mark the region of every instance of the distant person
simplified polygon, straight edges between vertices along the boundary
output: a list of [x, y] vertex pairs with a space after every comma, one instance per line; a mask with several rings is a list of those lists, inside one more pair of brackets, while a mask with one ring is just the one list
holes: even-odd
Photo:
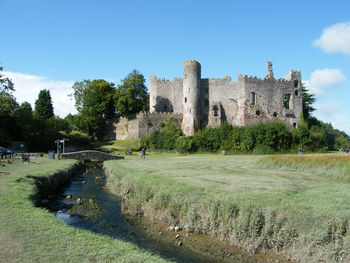
[[141, 160], [142, 158], [145, 159], [145, 148], [142, 148], [141, 153]]
[[299, 149], [299, 154], [302, 155], [303, 155], [304, 151], [302, 147], [300, 148]]

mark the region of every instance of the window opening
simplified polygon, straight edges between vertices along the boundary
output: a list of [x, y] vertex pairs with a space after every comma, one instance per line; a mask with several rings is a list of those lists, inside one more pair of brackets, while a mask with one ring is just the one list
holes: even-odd
[[290, 102], [291, 94], [283, 94], [283, 107], [287, 109], [290, 109]]
[[256, 105], [256, 95], [253, 91], [252, 93], [251, 91], [250, 98], [251, 105]]
[[219, 110], [217, 106], [214, 106], [213, 111], [214, 117], [218, 117], [218, 112]]
[[298, 86], [298, 82], [299, 84], [298, 80], [294, 80], [294, 87], [297, 88]]

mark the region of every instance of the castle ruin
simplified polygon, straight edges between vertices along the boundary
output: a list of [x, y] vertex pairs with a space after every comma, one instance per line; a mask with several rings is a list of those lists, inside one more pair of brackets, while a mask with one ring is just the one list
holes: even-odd
[[158, 79], [154, 76], [150, 76], [150, 112], [169, 112], [183, 115], [182, 130], [185, 135], [192, 135], [197, 129], [201, 129], [207, 126], [215, 127], [226, 121], [233, 126], [242, 126], [256, 124], [260, 122], [278, 121], [282, 121], [290, 128], [296, 127], [300, 122], [300, 115], [302, 111], [302, 103], [301, 72], [292, 70], [287, 73], [285, 79], [275, 79], [272, 68], [272, 63], [268, 61], [267, 74], [264, 79], [239, 75], [237, 81], [232, 81], [230, 77], [222, 78], [201, 78], [201, 67], [200, 62], [189, 60], [184, 62], [184, 74], [183, 79], [177, 77], [172, 81], [162, 79]]
[[182, 118], [182, 132], [188, 136], [193, 135], [196, 130], [201, 129], [207, 126], [216, 127], [225, 121], [233, 126], [243, 126], [256, 124], [262, 122], [280, 121], [286, 124], [289, 129], [296, 127], [300, 122], [300, 116], [302, 112], [302, 98], [301, 75], [300, 71], [291, 70], [287, 72], [284, 79], [275, 79], [271, 62], [267, 62], [267, 74], [264, 79], [239, 75], [236, 81], [232, 81], [231, 77], [219, 78], [202, 78], [200, 62], [189, 60], [184, 62], [184, 71], [183, 78], [175, 78], [171, 81], [150, 76], [150, 107], [149, 112], [137, 114], [133, 120], [125, 120], [121, 119], [114, 123], [114, 133], [107, 139], [129, 139], [142, 137], [159, 128], [157, 123], [171, 117]]

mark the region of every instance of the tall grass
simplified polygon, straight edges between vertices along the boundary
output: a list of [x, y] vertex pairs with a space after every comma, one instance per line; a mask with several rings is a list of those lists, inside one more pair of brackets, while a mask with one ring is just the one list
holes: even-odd
[[[321, 260], [328, 262], [350, 262], [350, 236], [348, 232], [348, 223], [350, 216], [346, 203], [350, 193], [349, 186], [341, 184], [331, 184], [328, 175], [318, 184], [318, 176], [312, 176], [312, 169], [307, 173], [298, 174], [284, 171], [279, 172], [275, 169], [261, 168], [263, 162], [252, 156], [229, 157], [218, 156], [156, 157], [143, 161], [132, 159], [119, 162], [105, 162], [105, 168], [108, 174], [107, 184], [112, 192], [123, 197], [123, 212], [143, 215], [154, 220], [161, 220], [173, 225], [178, 225], [187, 231], [207, 234], [243, 248], [253, 254], [260, 251], [273, 250], [299, 262], [317, 262]], [[259, 182], [266, 187], [273, 184], [273, 187], [258, 191]], [[224, 181], [223, 186], [217, 187], [219, 180]], [[324, 157], [325, 163], [333, 163]], [[236, 166], [230, 165], [236, 161]], [[283, 184], [288, 182], [288, 188]]]
[[317, 154], [313, 155], [291, 155], [269, 156], [261, 159], [257, 162], [256, 166], [261, 168], [286, 169], [291, 169], [299, 171], [312, 171], [312, 172], [328, 178], [332, 180], [337, 182], [350, 183], [350, 155], [342, 154], [334, 154], [326, 155]]

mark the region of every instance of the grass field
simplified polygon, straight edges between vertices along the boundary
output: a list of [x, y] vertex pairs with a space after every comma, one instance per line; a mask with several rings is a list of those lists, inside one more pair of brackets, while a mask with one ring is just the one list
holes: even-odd
[[290, 258], [307, 262], [322, 260], [340, 262], [349, 260], [349, 247], [348, 222], [350, 218], [350, 188], [348, 183], [350, 176], [350, 156], [331, 154], [333, 155], [275, 156], [269, 157], [251, 156], [191, 155], [185, 156], [171, 155], [147, 156], [145, 160], [128, 157], [122, 162], [106, 162], [106, 167], [110, 174], [109, 179], [110, 189], [124, 193], [125, 209], [131, 213], [140, 213], [172, 223], [177, 223], [186, 228], [213, 235], [239, 245], [253, 252], [272, 248], [279, 252], [282, 247]]
[[135, 151], [139, 150], [139, 139], [130, 139], [129, 140], [125, 140], [105, 141], [101, 141], [92, 143], [93, 148], [97, 149], [104, 150], [111, 152], [116, 152], [120, 154], [126, 153], [124, 152], [128, 150]]
[[71, 160], [59, 160], [38, 159], [29, 164], [18, 161], [12, 164], [7, 164], [4, 166], [0, 166], [0, 262], [105, 262], [169, 262], [128, 243], [117, 239], [113, 239], [106, 236], [98, 235], [91, 232], [77, 229], [66, 225], [55, 218], [54, 214], [49, 212], [45, 209], [33, 206], [33, 202], [29, 198], [30, 195], [35, 194], [36, 190], [33, 180], [26, 176], [34, 176], [42, 178], [52, 178], [52, 175], [58, 172], [65, 173], [75, 162]]

